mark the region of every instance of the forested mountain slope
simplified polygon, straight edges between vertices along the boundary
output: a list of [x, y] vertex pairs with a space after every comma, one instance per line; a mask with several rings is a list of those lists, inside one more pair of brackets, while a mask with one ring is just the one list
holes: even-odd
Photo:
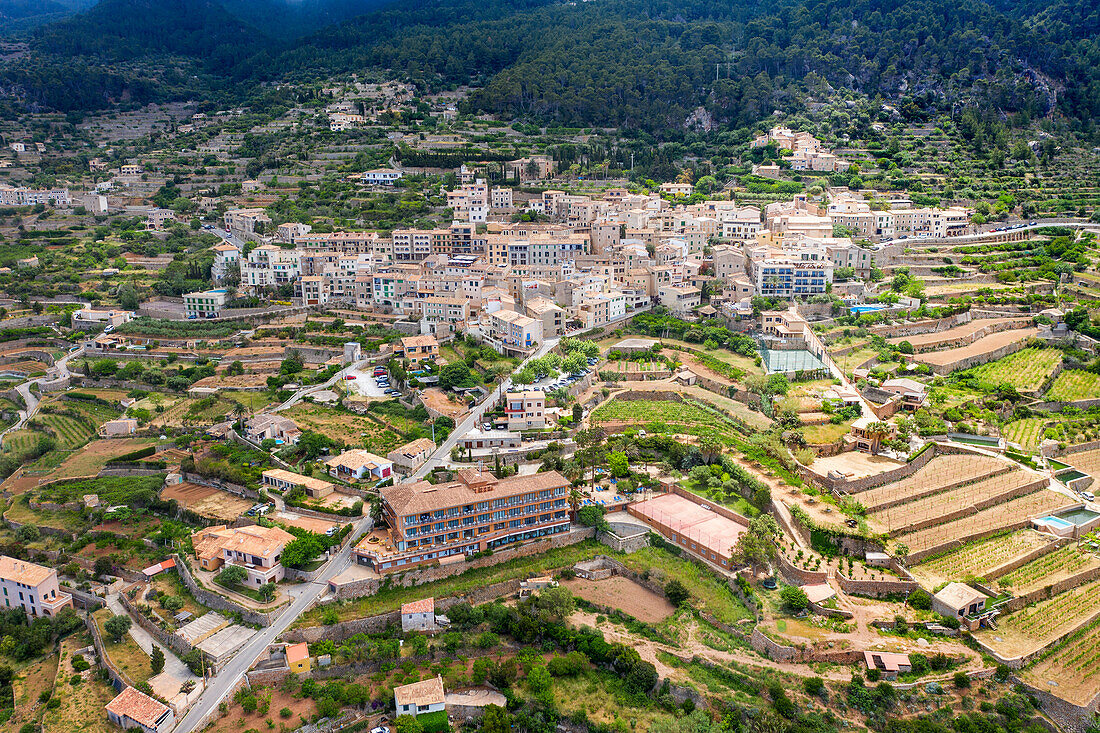
[[[776, 109], [794, 109], [808, 97], [845, 89], [891, 101], [907, 116], [916, 117], [962, 104], [1030, 118], [1058, 111], [1092, 130], [1100, 110], [1100, 47], [1097, 40], [1097, 10], [1089, 0], [959, 0], [782, 0], [764, 5], [753, 0], [595, 0], [573, 3], [544, 0], [403, 0], [287, 44], [267, 40], [213, 0], [186, 3], [195, 17], [185, 19], [178, 32], [158, 35], [154, 31], [171, 26], [184, 0], [104, 0], [89, 13], [43, 29], [35, 45], [35, 59], [24, 62], [18, 92], [46, 105], [86, 104], [87, 95], [75, 95], [75, 101], [49, 100], [29, 74], [28, 64], [47, 66], [75, 56], [94, 59], [113, 79], [140, 78], [142, 69], [118, 68], [121, 61], [172, 55], [202, 70], [208, 93], [243, 98], [266, 82], [315, 79], [367, 69], [384, 69], [429, 87], [471, 83], [480, 88], [471, 104], [500, 114], [587, 125], [618, 125], [652, 129], [683, 125], [692, 111], [703, 106], [716, 124], [741, 125], [761, 119]], [[170, 80], [150, 92], [164, 96], [196, 93], [174, 67], [163, 70]], [[133, 8], [147, 8], [148, 17], [138, 25]], [[249, 0], [229, 0], [239, 14]], [[12, 68], [0, 70], [10, 81]]]

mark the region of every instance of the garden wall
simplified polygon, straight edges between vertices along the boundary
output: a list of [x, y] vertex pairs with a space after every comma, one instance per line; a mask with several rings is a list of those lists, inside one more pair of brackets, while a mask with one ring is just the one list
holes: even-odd
[[1093, 717], [1100, 707], [1100, 694], [1095, 695], [1087, 704], [1082, 706], [1076, 705], [1053, 694], [1048, 689], [1038, 688], [1013, 674], [1010, 679], [1013, 683], [1021, 685], [1029, 695], [1039, 700], [1042, 711], [1056, 723], [1061, 731], [1069, 733], [1083, 733], [1090, 728], [1093, 722]]
[[176, 561], [176, 569], [180, 578], [198, 603], [212, 610], [239, 614], [244, 622], [264, 626], [270, 625], [281, 613], [285, 609], [280, 608], [273, 611], [263, 612], [247, 608], [219, 594], [209, 590], [202, 586], [193, 578], [183, 557], [178, 554], [174, 556]]
[[913, 322], [889, 325], [881, 324], [870, 327], [870, 331], [876, 335], [886, 338], [900, 337], [944, 331], [971, 321], [973, 317], [972, 311], [966, 311], [937, 319], [925, 319]]
[[858, 580], [850, 578], [838, 571], [835, 576], [838, 584], [846, 593], [877, 597], [907, 593], [917, 589], [919, 585], [916, 581], [900, 579], [894, 580], [887, 579], [877, 580]]
[[813, 571], [800, 568], [793, 564], [783, 553], [779, 553], [778, 558], [778, 564], [780, 572], [784, 577], [788, 581], [798, 585], [819, 584], [826, 583], [828, 576], [826, 571]]
[[173, 650], [176, 654], [181, 655], [189, 653], [192, 649], [192, 645], [182, 638], [161, 628], [155, 621], [143, 614], [129, 598], [127, 592], [131, 589], [127, 588], [119, 596], [121, 603], [136, 620], [141, 627], [149, 633], [163, 645]]
[[[314, 643], [326, 639], [339, 642], [361, 633], [379, 633], [384, 631], [391, 625], [400, 625], [400, 609], [372, 616], [341, 622], [326, 626], [308, 627], [288, 630], [280, 637], [285, 641]], [[518, 592], [522, 581], [518, 578], [485, 586], [465, 594], [436, 599], [435, 608], [438, 613], [459, 603], [464, 602], [474, 605], [486, 602]]]
[[92, 637], [95, 649], [102, 665], [106, 670], [112, 685], [118, 693], [128, 686], [133, 686], [131, 680], [111, 662], [105, 650], [105, 646], [94, 618], [89, 614], [85, 614], [84, 621]]

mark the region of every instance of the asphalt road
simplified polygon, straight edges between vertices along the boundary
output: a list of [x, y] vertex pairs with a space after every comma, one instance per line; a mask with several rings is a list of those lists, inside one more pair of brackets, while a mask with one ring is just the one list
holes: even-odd
[[[191, 733], [208, 714], [216, 708], [269, 645], [323, 595], [331, 578], [348, 567], [352, 563], [351, 550], [355, 543], [350, 542], [325, 565], [318, 579], [304, 585], [301, 591], [273, 624], [259, 631], [238, 651], [222, 671], [215, 677], [208, 679], [206, 688], [192, 707], [173, 729], [173, 733]], [[357, 522], [351, 535], [356, 536], [364, 530], [369, 517], [364, 517]]]
[[[500, 396], [511, 388], [512, 382], [510, 376], [480, 402], [463, 421], [456, 426], [449, 436], [425, 462], [409, 476], [408, 481], [414, 481], [422, 478], [431, 470], [447, 463], [450, 458], [450, 452], [464, 434], [481, 423], [485, 412], [499, 400]], [[558, 344], [559, 338], [546, 340], [535, 353], [522, 363], [515, 371], [519, 371], [531, 360], [545, 355]]]
[[19, 410], [19, 418], [15, 424], [0, 433], [0, 449], [3, 444], [3, 439], [8, 433], [20, 430], [37, 411], [40, 400], [31, 389], [31, 385], [46, 382], [51, 382], [71, 375], [68, 369], [68, 363], [70, 359], [83, 355], [83, 346], [80, 349], [74, 352], [69, 352], [48, 369], [46, 377], [30, 380], [19, 385], [15, 389], [22, 397], [26, 406], [25, 410]]

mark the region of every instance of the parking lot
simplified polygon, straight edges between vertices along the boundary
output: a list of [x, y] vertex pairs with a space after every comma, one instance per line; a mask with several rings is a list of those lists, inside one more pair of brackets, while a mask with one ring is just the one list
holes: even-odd
[[559, 388], [567, 388], [577, 381], [584, 378], [598, 363], [598, 359], [590, 359], [583, 372], [576, 375], [572, 375], [563, 372], [554, 377], [548, 377], [526, 386], [521, 386], [517, 385], [514, 389], [532, 389], [538, 391], [551, 392]]
[[345, 376], [354, 376], [356, 379], [345, 379], [344, 384], [349, 393], [355, 393], [372, 399], [391, 399], [392, 395], [385, 395], [385, 386], [378, 386], [373, 376], [373, 366], [364, 364], [348, 370]]

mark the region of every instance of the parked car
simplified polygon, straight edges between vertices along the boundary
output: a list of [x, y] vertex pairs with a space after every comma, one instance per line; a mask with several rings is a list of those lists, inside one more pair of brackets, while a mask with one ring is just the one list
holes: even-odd
[[346, 380], [356, 380], [357, 376], [352, 374], [348, 374], [343, 378]]

